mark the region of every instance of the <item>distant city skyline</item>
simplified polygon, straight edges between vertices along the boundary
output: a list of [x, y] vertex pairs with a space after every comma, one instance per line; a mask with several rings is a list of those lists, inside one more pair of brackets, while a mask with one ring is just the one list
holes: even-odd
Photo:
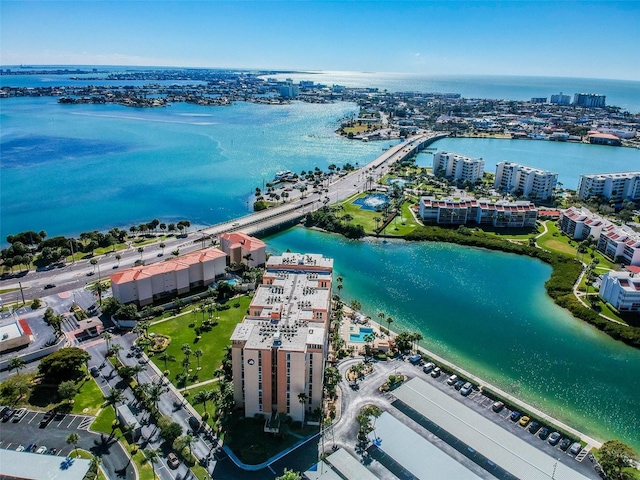
[[0, 0], [0, 61], [1, 65], [99, 65], [160, 66], [279, 70], [393, 72], [432, 75], [525, 75], [640, 80], [640, 28], [640, 2], [636, 1], [445, 1], [237, 1], [40, 1]]

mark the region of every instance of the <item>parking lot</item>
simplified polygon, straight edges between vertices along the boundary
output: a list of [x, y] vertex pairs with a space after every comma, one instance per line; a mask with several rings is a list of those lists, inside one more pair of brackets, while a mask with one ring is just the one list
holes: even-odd
[[[103, 434], [91, 432], [88, 429], [95, 417], [85, 415], [63, 414], [55, 415], [50, 422], [44, 428], [40, 428], [40, 423], [46, 412], [29, 411], [19, 422], [14, 422], [10, 419], [2, 424], [0, 438], [0, 448], [12, 450], [16, 450], [21, 446], [25, 448], [31, 446], [31, 452], [43, 447], [51, 454], [62, 457], [68, 456], [75, 446], [65, 443], [69, 433], [75, 433], [79, 435], [78, 447], [101, 457], [103, 462], [103, 469], [108, 473], [110, 478], [116, 478], [116, 472], [121, 472], [125, 478], [135, 478], [135, 473], [127, 455], [119, 443]], [[55, 453], [51, 453], [51, 449], [55, 449]]]
[[[578, 455], [570, 453], [570, 445], [577, 441], [573, 437], [565, 450], [560, 448], [563, 436], [555, 446], [548, 443], [547, 437], [540, 439], [540, 429], [533, 433], [529, 432], [529, 427], [535, 420], [543, 427], [547, 425], [535, 418], [531, 418], [529, 422], [523, 426], [519, 423], [519, 419], [514, 421], [510, 418], [513, 411], [507, 404], [497, 412], [492, 409], [495, 399], [482, 392], [474, 385], [473, 390], [466, 396], [461, 395], [460, 386], [456, 387], [455, 382], [450, 385], [448, 381], [451, 374], [442, 369], [440, 375], [436, 377], [423, 371], [424, 362], [415, 364], [415, 376], [427, 381], [443, 392], [454, 398], [499, 426], [517, 436], [532, 446], [544, 452], [573, 469], [586, 476], [595, 479], [599, 478], [591, 459], [594, 458], [581, 451]], [[548, 426], [550, 433], [555, 431], [552, 426]]]

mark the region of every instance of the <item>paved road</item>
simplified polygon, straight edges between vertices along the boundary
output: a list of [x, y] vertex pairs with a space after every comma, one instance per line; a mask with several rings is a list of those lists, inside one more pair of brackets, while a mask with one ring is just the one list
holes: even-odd
[[[335, 174], [328, 178], [326, 185], [319, 186], [314, 192], [304, 195], [295, 189], [290, 192], [291, 200], [285, 204], [223, 223], [180, 237], [167, 238], [161, 241], [166, 245], [164, 249], [159, 248], [160, 241], [144, 246], [144, 251], [139, 253], [136, 246], [130, 245], [127, 249], [118, 252], [122, 259], [117, 260], [112, 252], [96, 258], [99, 262], [96, 266], [90, 265], [90, 259], [79, 260], [71, 264], [45, 271], [30, 272], [20, 277], [5, 278], [0, 281], [0, 289], [23, 288], [4, 295], [4, 301], [24, 298], [28, 300], [52, 293], [56, 293], [84, 287], [89, 282], [105, 278], [115, 270], [132, 266], [138, 260], [143, 260], [147, 264], [164, 260], [165, 256], [162, 252], [171, 252], [177, 249], [183, 254], [209, 246], [212, 241], [206, 237], [214, 238], [218, 234], [239, 229], [248, 233], [262, 230], [267, 226], [280, 223], [289, 218], [303, 215], [326, 204], [336, 202], [369, 188], [388, 171], [392, 164], [416, 151], [425, 140], [438, 135], [434, 133], [425, 133], [410, 138], [405, 141], [386, 150], [377, 158], [361, 168], [342, 176]], [[52, 289], [43, 289], [48, 284], [56, 285]]]
[[[324, 432], [322, 450], [329, 451], [334, 445], [345, 448], [358, 459], [364, 454], [356, 448], [356, 440], [358, 425], [355, 418], [364, 405], [373, 404], [390, 413], [404, 424], [440, 448], [482, 478], [495, 478], [450, 445], [422, 427], [391, 405], [395, 398], [392, 393], [381, 394], [378, 389], [386, 380], [390, 374], [402, 374], [409, 378], [419, 377], [427, 381], [452, 397], [452, 401], [461, 401], [471, 408], [515, 435], [590, 478], [599, 478], [589, 461], [579, 463], [570, 455], [540, 439], [509, 420], [510, 410], [506, 409], [496, 415], [491, 409], [493, 400], [476, 389], [466, 398], [461, 396], [458, 391], [446, 383], [448, 376], [444, 371], [437, 379], [424, 373], [420, 367], [398, 358], [398, 359], [374, 363], [374, 371], [363, 380], [359, 381], [357, 389], [351, 388], [346, 379], [340, 385], [340, 406], [342, 414], [331, 430]], [[342, 362], [338, 368], [345, 379], [347, 368], [363, 360], [359, 358]], [[379, 478], [391, 478], [386, 470], [380, 469], [374, 461], [369, 467]]]

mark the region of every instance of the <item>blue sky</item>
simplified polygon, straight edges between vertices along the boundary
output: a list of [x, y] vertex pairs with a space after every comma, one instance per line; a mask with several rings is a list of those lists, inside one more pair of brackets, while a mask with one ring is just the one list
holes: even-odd
[[473, 1], [214, 1], [26, 1], [0, 0], [0, 61], [2, 65], [31, 64], [139, 65], [308, 70], [335, 70], [435, 74], [465, 74], [532, 75], [607, 78], [640, 80], [640, 1], [511, 1], [495, 2]]

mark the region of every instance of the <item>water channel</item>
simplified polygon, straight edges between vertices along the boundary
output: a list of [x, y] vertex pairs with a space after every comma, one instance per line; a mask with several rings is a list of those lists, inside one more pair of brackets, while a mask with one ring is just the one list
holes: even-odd
[[423, 346], [584, 432], [601, 440], [617, 438], [640, 450], [640, 404], [636, 387], [640, 376], [640, 351], [615, 341], [556, 306], [545, 293], [544, 283], [550, 274], [551, 268], [542, 262], [527, 257], [447, 244], [376, 240], [350, 241], [338, 236], [297, 227], [267, 238], [268, 249], [275, 254], [288, 250], [299, 252], [316, 252], [335, 259], [335, 276], [344, 276], [343, 299], [347, 302], [357, 298], [362, 304], [364, 313], [375, 319], [380, 311], [393, 318], [392, 329], [418, 331], [424, 336]]

